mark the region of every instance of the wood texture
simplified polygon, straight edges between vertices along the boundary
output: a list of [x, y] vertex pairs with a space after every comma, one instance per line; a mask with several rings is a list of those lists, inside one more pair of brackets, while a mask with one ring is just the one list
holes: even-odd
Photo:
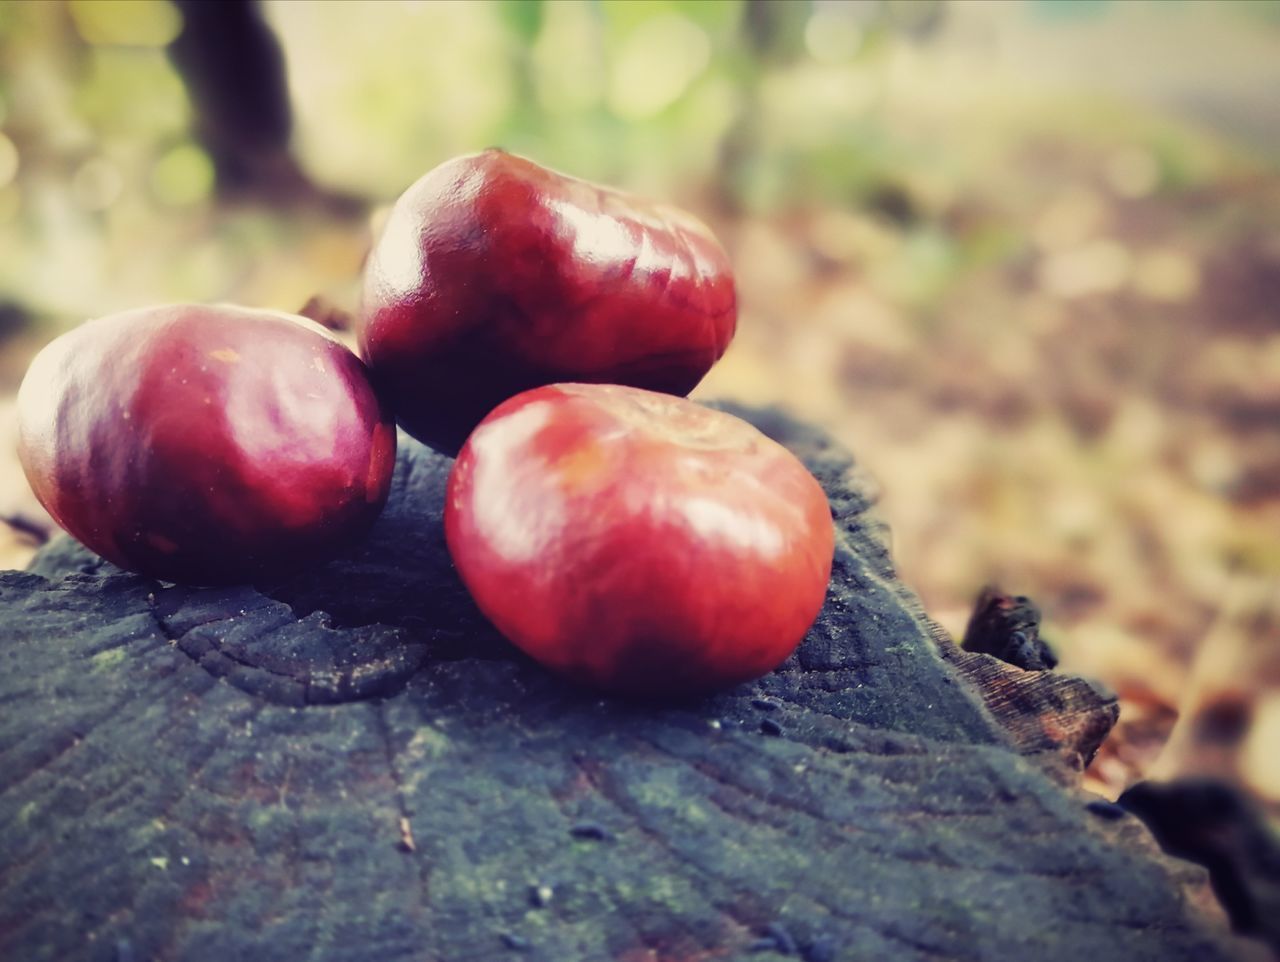
[[660, 706], [604, 699], [563, 684], [520, 656], [484, 624], [455, 580], [438, 521], [448, 461], [404, 439], [391, 502], [368, 544], [351, 556], [288, 583], [216, 591], [169, 588], [118, 571], [64, 540], [46, 549], [30, 572], [0, 575], [0, 957], [28, 960], [564, 960], [859, 959], [1216, 960], [1230, 957], [1228, 943], [1206, 929], [1183, 902], [1170, 871], [1129, 817], [1100, 817], [1040, 764], [1080, 745], [1055, 719], [1062, 702], [1086, 728], [1113, 714], [1113, 704], [1079, 682], [959, 651], [926, 617], [896, 576], [850, 458], [821, 435], [769, 412], [751, 417], [804, 458], [829, 492], [839, 531], [834, 577], [825, 609], [800, 650], [777, 672], [735, 691], [694, 703]]

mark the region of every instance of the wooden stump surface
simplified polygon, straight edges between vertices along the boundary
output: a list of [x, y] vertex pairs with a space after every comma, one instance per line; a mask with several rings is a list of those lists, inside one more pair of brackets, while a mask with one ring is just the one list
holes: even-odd
[[444, 547], [440, 518], [448, 460], [403, 437], [391, 500], [369, 541], [348, 556], [289, 582], [229, 589], [174, 588], [122, 572], [65, 539], [45, 550], [29, 572], [0, 572], [0, 958], [19, 960], [548, 960], [806, 959], [811, 960], [1220, 960], [1231, 951], [1185, 904], [1171, 870], [1128, 816], [1084, 798], [1069, 785], [1071, 769], [1092, 752], [1115, 716], [1114, 701], [1075, 678], [1022, 670], [957, 648], [927, 618], [897, 578], [851, 458], [821, 434], [772, 412], [744, 412], [803, 458], [828, 491], [839, 534], [827, 605], [802, 646], [780, 670], [731, 692], [695, 702], [660, 706], [603, 698], [560, 682], [517, 653], [483, 622], [456, 579]]

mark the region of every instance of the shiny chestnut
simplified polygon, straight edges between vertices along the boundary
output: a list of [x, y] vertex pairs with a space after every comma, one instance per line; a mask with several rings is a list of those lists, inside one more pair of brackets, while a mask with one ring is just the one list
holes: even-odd
[[378, 383], [386, 388], [402, 425], [417, 438], [453, 454], [473, 427], [500, 402], [526, 389], [559, 381], [625, 384], [680, 395], [687, 394], [723, 354], [736, 328], [736, 298], [729, 257], [707, 227], [686, 212], [542, 168], [527, 160], [496, 149], [447, 161], [424, 176], [397, 200], [366, 264], [359, 343]]
[[832, 564], [834, 533], [829, 505], [821, 487], [794, 455], [739, 418], [667, 395], [619, 386], [563, 384], [531, 390], [503, 403], [482, 422], [462, 448], [449, 479], [445, 513], [446, 540], [459, 574], [481, 610], [504, 635], [543, 665], [586, 685], [625, 694], [664, 698], [708, 692], [756, 677], [776, 668], [800, 642], [823, 604]]
[[120, 566], [158, 579], [195, 584], [228, 583], [275, 576], [324, 559], [365, 532], [385, 504], [394, 462], [396, 428], [377, 398], [360, 359], [320, 327], [300, 317], [229, 306], [173, 305], [136, 310], [91, 321], [54, 340], [34, 359], [18, 394], [20, 458], [35, 494], [59, 524], [88, 547]]

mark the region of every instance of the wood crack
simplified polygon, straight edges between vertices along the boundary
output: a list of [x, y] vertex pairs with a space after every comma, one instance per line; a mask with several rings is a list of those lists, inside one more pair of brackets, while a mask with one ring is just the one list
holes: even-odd
[[392, 784], [397, 811], [397, 820], [393, 830], [401, 850], [415, 862], [419, 884], [420, 904], [425, 909], [429, 909], [431, 902], [431, 868], [425, 856], [419, 851], [412, 830], [412, 818], [403, 775], [398, 764], [394, 738], [386, 714], [386, 699], [377, 699], [371, 702], [376, 728], [381, 738], [387, 770]]

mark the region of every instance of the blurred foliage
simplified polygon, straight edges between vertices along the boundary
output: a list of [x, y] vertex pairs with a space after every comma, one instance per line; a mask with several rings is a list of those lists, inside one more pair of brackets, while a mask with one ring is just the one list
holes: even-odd
[[[303, 171], [323, 190], [386, 203], [429, 167], [452, 155], [496, 143], [573, 173], [680, 200], [713, 215], [761, 215], [827, 205], [851, 210], [891, 198], [910, 219], [901, 262], [881, 274], [893, 291], [924, 305], [938, 298], [955, 274], [1008, 250], [1011, 240], [985, 232], [967, 250], [937, 218], [968, 189], [989, 187], [985, 173], [1013, 141], [1051, 130], [1085, 138], [1132, 121], [1122, 112], [1102, 125], [1095, 105], [1076, 95], [1037, 116], [1024, 90], [999, 89], [1000, 78], [974, 68], [991, 42], [973, 5], [947, 6], [939, 0], [655, 0], [321, 3], [266, 0], [264, 10], [284, 49], [295, 116], [294, 146]], [[191, 105], [164, 47], [184, 29], [180, 11], [165, 0], [9, 1], [0, 14], [0, 286], [35, 314], [72, 318], [159, 298], [221, 298], [265, 291], [274, 305], [288, 308], [325, 279], [282, 266], [275, 256], [321, 229], [303, 213], [290, 222], [218, 203], [213, 167], [195, 135]], [[1186, 186], [1205, 174], [1205, 150], [1185, 133], [1143, 118], [1141, 137], [1163, 185]], [[1100, 18], [1109, 4], [1052, 2], [1019, 6], [1024, 32], [1043, 18], [1069, 22]], [[965, 114], [982, 112], [981, 129], [969, 129]], [[145, 233], [147, 258], [135, 256]]]
[[[310, 188], [230, 194], [220, 184], [188, 93], [166, 50], [185, 24], [168, 0], [0, 1], [0, 366], [0, 387], [13, 390], [31, 351], [60, 327], [113, 310], [163, 300], [234, 300], [295, 311], [316, 292], [348, 309], [378, 210], [430, 167], [453, 155], [497, 144], [564, 171], [685, 203], [716, 226], [737, 263], [743, 313], [737, 341], [701, 392], [783, 404], [830, 427], [882, 477], [898, 560], [932, 612], [958, 630], [981, 583], [993, 578], [1042, 602], [1067, 667], [1102, 676], [1124, 696], [1126, 726], [1094, 773], [1111, 790], [1150, 768], [1176, 717], [1227, 696], [1243, 698], [1261, 721], [1222, 765], [1280, 800], [1280, 600], [1280, 407], [1280, 179], [1276, 89], [1280, 91], [1280, 2], [1173, 2], [1169, 0], [724, 0], [263, 3], [286, 58], [296, 163]], [[1188, 734], [1164, 752], [1171, 770], [1208, 764]], [[22, 489], [13, 464], [0, 465], [0, 515]], [[49, 322], [22, 332], [24, 316]]]

